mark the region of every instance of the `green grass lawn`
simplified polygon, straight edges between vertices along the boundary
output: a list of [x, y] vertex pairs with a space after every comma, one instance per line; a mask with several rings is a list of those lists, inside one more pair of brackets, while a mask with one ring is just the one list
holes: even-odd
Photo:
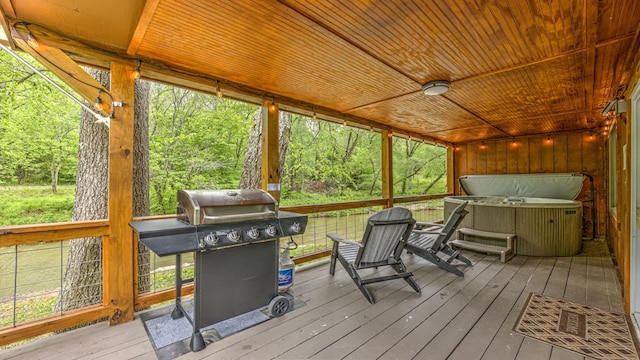
[[71, 221], [73, 210], [75, 191], [75, 185], [70, 185], [66, 186], [59, 186], [56, 194], [52, 193], [51, 188], [46, 186], [0, 186], [0, 226], [34, 224], [50, 223]]

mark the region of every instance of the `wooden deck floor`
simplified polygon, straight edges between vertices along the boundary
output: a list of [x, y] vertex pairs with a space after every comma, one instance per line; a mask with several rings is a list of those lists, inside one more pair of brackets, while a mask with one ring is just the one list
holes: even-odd
[[[329, 276], [327, 264], [297, 272], [292, 293], [306, 302], [305, 306], [209, 345], [203, 351], [181, 355], [180, 360], [207, 359], [422, 359], [584, 359], [574, 353], [514, 334], [511, 330], [525, 300], [531, 291], [618, 312], [624, 311], [619, 283], [605, 244], [601, 240], [584, 243], [584, 253], [573, 257], [547, 258], [517, 256], [504, 265], [495, 257], [466, 252], [474, 263], [474, 267], [464, 267], [465, 278], [457, 277], [414, 255], [405, 254], [404, 259], [423, 291], [418, 295], [402, 279], [369, 285], [377, 302], [371, 306], [339, 265], [335, 276]], [[113, 328], [103, 323], [46, 338], [0, 352], [0, 359], [155, 359], [156, 356], [140, 319]]]

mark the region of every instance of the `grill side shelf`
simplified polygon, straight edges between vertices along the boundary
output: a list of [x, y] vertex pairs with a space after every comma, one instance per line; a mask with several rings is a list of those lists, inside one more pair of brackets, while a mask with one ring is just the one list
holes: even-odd
[[197, 227], [185, 224], [175, 219], [161, 219], [159, 220], [149, 220], [133, 222], [128, 223], [138, 235], [139, 240], [158, 256], [176, 255], [181, 253], [197, 251], [199, 247], [197, 236]]

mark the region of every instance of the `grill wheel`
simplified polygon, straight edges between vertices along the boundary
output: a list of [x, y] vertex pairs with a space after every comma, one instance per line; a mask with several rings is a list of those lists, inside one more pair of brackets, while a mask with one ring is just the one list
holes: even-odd
[[270, 314], [275, 317], [279, 317], [285, 314], [289, 309], [289, 301], [286, 297], [278, 295], [270, 301], [268, 309]]

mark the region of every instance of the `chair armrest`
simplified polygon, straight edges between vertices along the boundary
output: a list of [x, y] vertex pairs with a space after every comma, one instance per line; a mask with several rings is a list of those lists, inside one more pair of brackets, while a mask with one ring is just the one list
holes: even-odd
[[348, 240], [337, 234], [329, 233], [326, 235], [332, 240], [335, 242], [338, 242], [342, 243], [355, 245], [359, 247], [363, 247], [363, 245], [361, 243], [349, 240]]
[[415, 223], [415, 227], [418, 229], [421, 229], [425, 227], [436, 227], [440, 228], [445, 226], [444, 225], [443, 223], [429, 222], [421, 222], [419, 221]]
[[414, 230], [411, 232], [421, 234], [430, 234], [441, 235], [445, 235], [448, 233], [444, 232], [429, 230]]

